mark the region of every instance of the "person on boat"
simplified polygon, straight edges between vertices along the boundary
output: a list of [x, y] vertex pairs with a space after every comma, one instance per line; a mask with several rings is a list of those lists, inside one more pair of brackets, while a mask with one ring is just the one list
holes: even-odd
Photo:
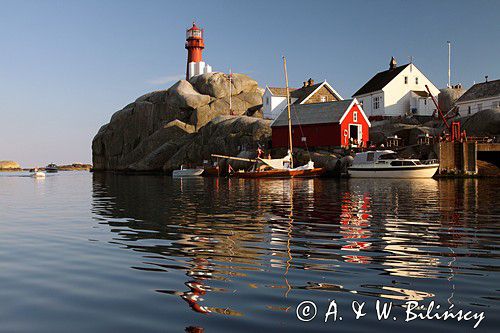
[[260, 145], [257, 149], [257, 158], [262, 158], [262, 157], [264, 153], [265, 152], [261, 149]]

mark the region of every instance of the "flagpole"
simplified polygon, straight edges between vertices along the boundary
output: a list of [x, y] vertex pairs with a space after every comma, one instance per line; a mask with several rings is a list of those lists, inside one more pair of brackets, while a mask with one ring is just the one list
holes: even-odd
[[290, 96], [288, 82], [288, 77], [287, 73], [286, 60], [285, 56], [283, 56], [283, 62], [285, 77], [286, 89], [287, 103], [288, 119], [289, 139], [290, 157], [291, 155], [290, 163], [290, 167], [293, 168], [293, 156], [292, 135], [292, 128], [291, 119], [290, 100]]

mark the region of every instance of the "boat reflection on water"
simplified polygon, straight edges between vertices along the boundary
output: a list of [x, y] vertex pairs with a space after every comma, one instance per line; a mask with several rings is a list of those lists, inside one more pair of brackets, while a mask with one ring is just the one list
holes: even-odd
[[[132, 177], [95, 173], [93, 177], [93, 213], [96, 220], [110, 227], [114, 243], [138, 253], [143, 256], [133, 268], [154, 274], [163, 272], [170, 277], [162, 288], [154, 288], [159, 293], [180, 297], [195, 313], [228, 315], [234, 317], [245, 316], [263, 309], [288, 316], [292, 315], [290, 309], [301, 300], [319, 297], [317, 292], [336, 293], [336, 298], [351, 301], [354, 293], [358, 297], [381, 298], [397, 301], [443, 298], [449, 302], [460, 286], [454, 280], [456, 275], [481, 277], [485, 274], [461, 258], [479, 256], [480, 251], [488, 242], [488, 235], [476, 237], [470, 228], [484, 222], [484, 228], [491, 231], [491, 221], [479, 222], [477, 205], [482, 194], [476, 181], [437, 181], [432, 179], [390, 180], [351, 179], [347, 180], [323, 179], [254, 180], [211, 178], [174, 180], [169, 177], [137, 176]], [[487, 302], [467, 296], [466, 304]], [[187, 329], [202, 329], [191, 325]]]

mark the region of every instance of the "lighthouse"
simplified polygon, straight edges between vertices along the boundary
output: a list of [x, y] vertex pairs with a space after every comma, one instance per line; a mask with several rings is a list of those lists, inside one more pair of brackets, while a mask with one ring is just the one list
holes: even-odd
[[187, 63], [186, 76], [186, 80], [188, 80], [194, 76], [212, 72], [211, 66], [202, 61], [202, 53], [205, 46], [203, 36], [204, 31], [201, 29], [193, 22], [192, 27], [186, 31], [186, 40], [185, 47], [188, 51]]

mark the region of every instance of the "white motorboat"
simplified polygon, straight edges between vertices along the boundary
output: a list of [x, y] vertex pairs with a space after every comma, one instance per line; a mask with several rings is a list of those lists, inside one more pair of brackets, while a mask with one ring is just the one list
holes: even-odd
[[43, 172], [38, 170], [38, 168], [35, 168], [30, 175], [31, 177], [36, 178], [45, 178], [46, 174]]
[[439, 163], [432, 161], [429, 163], [424, 163], [417, 159], [405, 159], [399, 158], [395, 152], [391, 150], [379, 150], [357, 153], [352, 164], [348, 169], [349, 175], [354, 178], [431, 178], [435, 174], [439, 167]]
[[202, 168], [184, 168], [184, 166], [182, 164], [181, 167], [179, 170], [174, 170], [172, 176], [176, 178], [181, 177], [192, 177], [201, 176], [204, 171], [204, 169]]

